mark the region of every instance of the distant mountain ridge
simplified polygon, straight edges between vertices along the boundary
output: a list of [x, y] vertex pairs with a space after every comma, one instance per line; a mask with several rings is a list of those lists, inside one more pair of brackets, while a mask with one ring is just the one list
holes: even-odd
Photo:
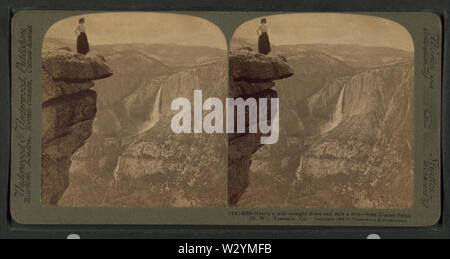
[[[370, 68], [382, 66], [398, 62], [404, 62], [413, 60], [414, 56], [414, 53], [403, 50], [386, 47], [368, 46], [353, 44], [306, 44], [284, 45], [277, 45], [273, 44], [271, 45], [273, 53], [285, 56], [289, 59], [291, 57], [306, 52], [312, 51], [321, 52], [341, 61], [354, 68]], [[256, 39], [253, 41], [241, 38], [233, 38], [230, 45], [230, 49], [235, 49], [247, 47], [257, 50], [258, 49]]]
[[[111, 44], [91, 45], [91, 54], [101, 55], [107, 58], [123, 51], [131, 51], [138, 52], [147, 56], [158, 60], [167, 66], [176, 67], [192, 67], [225, 59], [226, 57], [226, 50], [203, 46], [194, 46], [178, 44], [141, 43], [125, 43], [123, 44]], [[46, 37], [43, 41], [43, 49], [49, 50], [67, 47], [76, 52], [76, 43], [75, 38], [73, 41], [65, 39], [50, 38]]]

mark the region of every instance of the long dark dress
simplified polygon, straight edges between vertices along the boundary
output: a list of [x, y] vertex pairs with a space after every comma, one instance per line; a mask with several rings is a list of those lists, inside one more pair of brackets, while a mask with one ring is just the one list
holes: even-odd
[[258, 45], [259, 53], [267, 55], [271, 50], [271, 48], [269, 38], [267, 32], [262, 32], [258, 39]]
[[77, 49], [78, 53], [86, 55], [89, 51], [89, 45], [86, 33], [84, 32], [80, 32], [80, 33], [77, 37]]

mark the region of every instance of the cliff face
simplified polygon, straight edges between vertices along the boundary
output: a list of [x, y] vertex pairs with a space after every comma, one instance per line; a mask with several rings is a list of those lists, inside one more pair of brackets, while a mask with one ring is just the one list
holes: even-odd
[[[191, 68], [181, 72], [155, 79], [148, 85], [139, 89], [125, 99], [126, 116], [139, 124], [135, 124], [140, 131], [123, 139], [122, 149], [113, 172], [111, 187], [104, 200], [108, 205], [117, 206], [168, 207], [226, 207], [226, 136], [222, 134], [174, 134], [170, 125], [173, 115], [179, 111], [171, 111], [171, 104], [174, 99], [182, 97], [190, 100], [193, 106], [194, 89], [202, 89], [203, 101], [210, 97], [216, 97], [223, 100], [226, 92], [226, 62], [215, 62], [208, 65]], [[148, 114], [142, 114], [143, 121], [134, 120], [140, 111], [148, 111]]]
[[371, 69], [367, 71], [334, 80], [308, 99], [309, 115], [314, 118], [318, 133], [307, 138], [304, 153], [300, 155], [300, 163], [297, 173], [297, 178], [286, 201], [286, 206], [316, 207], [403, 208], [411, 206], [413, 199], [413, 88], [414, 71], [412, 63], [402, 63], [384, 67]]
[[[287, 78], [293, 75], [293, 71], [284, 57], [280, 56], [258, 54], [246, 49], [232, 51], [229, 54], [229, 97], [248, 99], [253, 97], [257, 100], [260, 98], [268, 98], [268, 103], [270, 103], [270, 98], [278, 98], [278, 93], [270, 89], [276, 85], [273, 81]], [[249, 184], [249, 172], [252, 161], [252, 157], [263, 145], [260, 143], [261, 134], [229, 134], [228, 157], [228, 201], [230, 206], [237, 206], [241, 197], [245, 192]], [[270, 116], [270, 105], [267, 112]], [[246, 114], [246, 121], [248, 121], [248, 114]]]
[[[71, 184], [58, 206], [77, 207], [81, 206], [160, 207], [225, 207], [227, 203], [226, 190], [227, 186], [226, 153], [227, 139], [225, 134], [174, 134], [170, 125], [173, 115], [179, 111], [171, 111], [171, 103], [176, 98], [182, 97], [190, 100], [193, 106], [194, 90], [201, 89], [203, 98], [216, 97], [224, 101], [227, 92], [226, 75], [226, 61], [221, 61], [185, 69], [176, 73], [142, 80], [142, 84], [111, 106], [100, 106], [93, 127], [93, 133], [85, 145], [75, 153], [71, 169]], [[100, 100], [102, 92], [98, 92]]]
[[77, 54], [64, 50], [57, 50], [42, 53], [42, 167], [41, 201], [44, 206], [56, 206], [69, 184], [69, 171], [72, 155], [81, 147], [92, 132], [92, 125], [96, 112], [96, 92], [89, 89], [95, 85], [92, 81], [112, 76], [112, 70], [106, 65], [101, 57]]

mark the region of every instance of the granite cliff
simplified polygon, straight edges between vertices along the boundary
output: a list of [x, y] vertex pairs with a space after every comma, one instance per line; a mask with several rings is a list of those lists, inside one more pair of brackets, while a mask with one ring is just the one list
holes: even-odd
[[[287, 78], [292, 76], [294, 72], [283, 56], [273, 55], [264, 55], [256, 53], [248, 49], [242, 49], [229, 52], [229, 97], [246, 99], [251, 98], [259, 99], [257, 98], [278, 98], [277, 92], [271, 89], [276, 85], [273, 81]], [[228, 201], [230, 206], [237, 206], [241, 197], [245, 192], [249, 184], [249, 172], [252, 161], [252, 156], [263, 146], [260, 142], [261, 133], [251, 134], [236, 134], [229, 134], [228, 167]], [[246, 115], [246, 121], [248, 121], [248, 112]], [[271, 114], [269, 109], [268, 114]]]
[[413, 91], [414, 67], [412, 62], [405, 62], [372, 69], [350, 76], [342, 77], [332, 81], [307, 100], [310, 116], [314, 118], [318, 133], [307, 138], [296, 175], [291, 191], [286, 200], [285, 206], [371, 208], [409, 208], [413, 203], [413, 118], [414, 96]]
[[112, 75], [112, 71], [100, 56], [83, 55], [64, 50], [55, 50], [42, 53], [42, 148], [41, 169], [41, 201], [44, 206], [56, 206], [62, 196], [69, 185], [69, 171], [72, 156], [84, 143], [87, 138], [91, 135], [93, 120], [96, 114], [96, 92], [90, 89], [95, 85], [92, 81], [102, 79]]
[[[221, 61], [205, 65], [198, 66], [167, 76], [156, 78], [149, 84], [138, 89], [124, 100], [125, 113], [121, 115], [121, 121], [130, 121], [129, 125], [133, 125], [137, 132], [123, 138], [120, 154], [117, 159], [117, 163], [112, 173], [113, 178], [109, 186], [109, 190], [104, 197], [104, 203], [113, 206], [168, 207], [226, 207], [226, 136], [222, 134], [177, 134], [172, 131], [170, 124], [173, 116], [177, 111], [171, 111], [171, 104], [174, 99], [183, 97], [193, 102], [193, 94], [196, 89], [202, 89], [203, 100], [211, 97], [224, 98], [226, 93], [226, 63]], [[138, 114], [147, 110], [147, 114]]]

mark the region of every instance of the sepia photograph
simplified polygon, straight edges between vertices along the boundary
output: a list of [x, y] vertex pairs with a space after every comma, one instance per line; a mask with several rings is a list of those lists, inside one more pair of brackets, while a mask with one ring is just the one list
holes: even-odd
[[194, 101], [194, 90], [202, 90], [203, 99], [210, 97], [225, 99], [227, 92], [227, 44], [224, 35], [216, 25], [202, 18], [178, 14], [144, 12], [119, 12], [115, 13], [97, 13], [70, 17], [56, 22], [45, 34], [42, 51], [42, 124], [41, 201], [44, 206], [59, 207], [227, 207], [227, 136], [223, 134], [175, 134], [171, 128], [172, 118], [178, 111], [171, 109], [172, 101], [177, 98]]
[[229, 205], [233, 207], [250, 208], [410, 208], [414, 201], [414, 46], [411, 35], [402, 25], [390, 20], [368, 15], [328, 13], [303, 13], [274, 15], [252, 19], [242, 24], [235, 32], [231, 40], [229, 53], [230, 69], [230, 96], [246, 98], [266, 96], [279, 99], [279, 137], [276, 143], [263, 146], [253, 134], [231, 135], [229, 139]]

